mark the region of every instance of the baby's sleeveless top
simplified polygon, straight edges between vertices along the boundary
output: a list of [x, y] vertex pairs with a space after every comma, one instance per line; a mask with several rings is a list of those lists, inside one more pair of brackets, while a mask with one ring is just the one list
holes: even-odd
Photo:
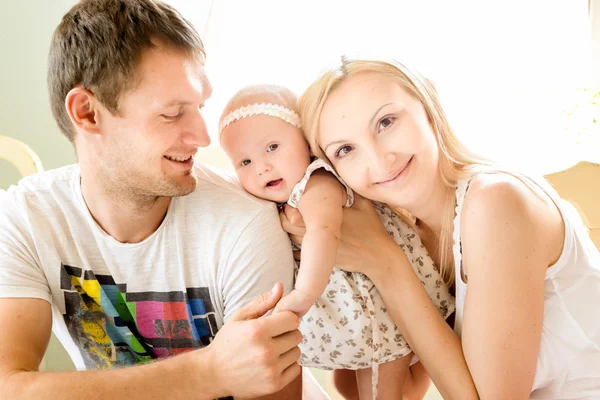
[[[503, 170], [489, 170], [482, 173], [508, 173], [518, 178], [533, 189], [544, 193], [552, 199], [561, 213], [565, 228], [565, 236], [562, 254], [557, 262], [547, 269], [545, 277], [544, 310], [542, 334], [536, 372], [530, 399], [600, 399], [600, 256], [577, 212], [572, 205], [561, 199], [552, 187], [542, 179], [534, 180], [526, 176]], [[453, 248], [456, 278], [456, 317], [455, 330], [460, 336], [462, 329], [462, 321], [467, 285], [461, 277], [462, 265], [460, 218], [463, 205], [472, 177], [458, 182], [456, 193], [456, 213], [454, 221]]]
[[[406, 356], [411, 350], [388, 314], [382, 299], [374, 285], [364, 274], [348, 272], [334, 267], [325, 291], [300, 322], [300, 329], [304, 337], [300, 347], [302, 351], [300, 362], [303, 366], [324, 369], [361, 369], [387, 362]], [[381, 204], [375, 203], [376, 210], [385, 227], [396, 243], [403, 249], [435, 306], [445, 319], [454, 311], [454, 300], [447, 287], [443, 283], [439, 270], [427, 253], [418, 236], [392, 210]], [[348, 195], [346, 206], [351, 206], [353, 202], [352, 190], [346, 186], [330, 165], [318, 158], [309, 166], [303, 179], [294, 189], [288, 202], [292, 207], [297, 207], [311, 174], [321, 167], [335, 175], [345, 187]]]

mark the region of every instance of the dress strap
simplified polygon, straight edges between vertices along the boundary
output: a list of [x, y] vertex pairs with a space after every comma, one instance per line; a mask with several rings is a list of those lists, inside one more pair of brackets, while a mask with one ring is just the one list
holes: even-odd
[[453, 250], [455, 270], [455, 275], [457, 282], [460, 278], [464, 284], [467, 280], [462, 267], [462, 251], [460, 229], [461, 214], [468, 188], [473, 177], [457, 181], [455, 214], [453, 224]]
[[325, 161], [317, 158], [308, 166], [305, 175], [299, 183], [295, 185], [287, 202], [291, 207], [298, 208], [298, 205], [308, 182], [312, 174], [319, 169], [324, 169], [334, 175], [335, 178], [344, 186], [346, 193], [346, 198], [345, 207], [351, 207], [354, 202], [354, 195], [352, 190], [340, 177], [332, 166]]

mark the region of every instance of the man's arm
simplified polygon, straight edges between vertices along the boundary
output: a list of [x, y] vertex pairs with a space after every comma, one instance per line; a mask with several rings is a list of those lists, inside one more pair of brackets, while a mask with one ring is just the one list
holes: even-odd
[[[281, 227], [277, 211], [274, 206], [266, 205], [249, 223], [240, 236], [235, 247], [230, 254], [226, 267], [221, 268], [225, 309], [225, 317], [226, 321], [234, 310], [251, 300], [256, 294], [268, 289], [276, 282], [282, 282], [287, 293], [292, 289], [295, 264], [293, 257], [289, 238]], [[280, 392], [261, 398], [261, 400], [280, 399], [302, 399], [302, 380], [299, 376], [291, 385]]]
[[225, 264], [220, 267], [218, 280], [222, 287], [224, 307], [224, 318], [226, 322], [235, 311], [263, 292], [270, 289], [275, 282], [281, 282], [284, 287], [284, 293], [289, 293], [293, 287], [295, 262], [292, 253], [290, 239], [281, 227], [277, 210], [274, 205], [265, 205], [248, 223], [238, 239], [234, 248], [229, 251], [229, 256]]
[[273, 291], [264, 294], [234, 314], [208, 347], [164, 360], [133, 367], [103, 371], [67, 372], [39, 372], [39, 366], [48, 343], [51, 331], [51, 308], [46, 301], [38, 299], [0, 299], [0, 392], [4, 398], [14, 400], [35, 398], [40, 400], [60, 398], [65, 400], [90, 399], [134, 400], [139, 399], [193, 398], [210, 399], [232, 395], [244, 397], [253, 397], [279, 390], [294, 380], [301, 370], [296, 362], [300, 354], [297, 346], [302, 338], [297, 329], [298, 319], [292, 312], [282, 313], [261, 319], [257, 319], [273, 307], [282, 295], [281, 285], [277, 285]]
[[[102, 398], [121, 399], [164, 399], [172, 395], [174, 388], [191, 397], [196, 396], [200, 393], [206, 394], [207, 399], [215, 398], [218, 394], [210, 384], [208, 363], [198, 362], [203, 359], [200, 354], [189, 357], [182, 356], [161, 362], [142, 366], [109, 371], [81, 372], [39, 372], [39, 365], [45, 352], [51, 334], [52, 318], [50, 305], [45, 300], [35, 299], [0, 299], [0, 392], [6, 399], [54, 399], [58, 396], [62, 399]], [[194, 358], [199, 360], [194, 365]], [[205, 379], [198, 378], [205, 375]]]

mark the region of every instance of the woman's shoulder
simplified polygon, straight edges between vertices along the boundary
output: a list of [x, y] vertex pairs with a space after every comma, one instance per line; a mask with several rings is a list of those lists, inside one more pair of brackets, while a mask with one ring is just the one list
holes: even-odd
[[[470, 182], [464, 203], [461, 219], [470, 219], [474, 217], [483, 221], [488, 222], [501, 216], [505, 219], [515, 219], [515, 223], [523, 222], [521, 218], [533, 213], [530, 217], [542, 214], [555, 214], [560, 217], [559, 211], [550, 196], [539, 186], [527, 178], [515, 174], [499, 172], [477, 174]], [[534, 222], [539, 218], [534, 218], [529, 222]]]
[[528, 238], [540, 245], [553, 247], [561, 243], [564, 237], [564, 224], [559, 210], [550, 195], [539, 185], [529, 178], [516, 174], [500, 172], [476, 174], [471, 181], [464, 203], [461, 218], [462, 242], [469, 241], [482, 243], [482, 235], [489, 236], [483, 242], [491, 241], [492, 245], [497, 236], [504, 235], [512, 235], [513, 237]]

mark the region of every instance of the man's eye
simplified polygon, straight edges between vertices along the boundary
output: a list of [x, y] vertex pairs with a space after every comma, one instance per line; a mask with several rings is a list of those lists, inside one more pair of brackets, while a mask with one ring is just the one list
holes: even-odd
[[267, 147], [267, 152], [271, 152], [276, 150], [277, 148], [278, 150], [279, 145], [277, 144], [272, 144]]
[[243, 160], [240, 164], [242, 166], [246, 166], [250, 164], [251, 162], [251, 160], [245, 159], [247, 160]]
[[166, 120], [170, 121], [174, 121], [178, 119], [181, 115], [181, 113], [180, 113], [173, 115], [165, 114], [161, 114], [161, 117], [165, 119]]

